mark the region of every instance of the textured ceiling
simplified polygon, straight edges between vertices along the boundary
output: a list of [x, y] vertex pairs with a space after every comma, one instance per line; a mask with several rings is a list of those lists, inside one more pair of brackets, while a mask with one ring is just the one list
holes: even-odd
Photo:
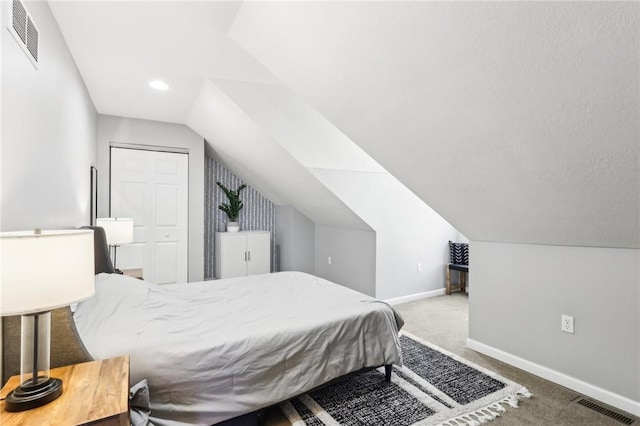
[[249, 3], [242, 6], [229, 34], [243, 47], [439, 213], [471, 239], [491, 241], [617, 247], [639, 247], [640, 243], [639, 21], [640, 3], [489, 2], [339, 3], [316, 2], [312, 3]]
[[[152, 1], [54, 1], [50, 6], [85, 82], [96, 108], [100, 113], [169, 122], [183, 123], [206, 78], [224, 78], [269, 83], [279, 83], [269, 72], [229, 38], [226, 34], [240, 6], [240, 2]], [[167, 82], [171, 89], [165, 92], [153, 91], [147, 84], [156, 78]]]
[[[318, 208], [324, 220], [359, 225], [359, 221], [332, 201], [314, 205], [307, 199], [323, 192], [310, 187], [289, 193], [282, 171], [289, 171], [309, 183], [289, 154], [271, 155], [272, 164], [249, 161], [247, 152], [262, 152], [261, 138], [221, 140], [223, 129], [213, 129], [199, 110], [208, 78], [283, 85], [291, 89], [464, 234], [473, 240], [614, 247], [640, 247], [640, 59], [640, 3], [632, 2], [250, 2], [52, 2], [51, 6], [99, 113], [189, 124], [244, 175], [277, 198], [294, 200], [305, 213]], [[163, 78], [173, 87], [168, 93], [152, 92], [146, 85], [151, 78]], [[222, 120], [223, 112], [209, 120]]]
[[[280, 84], [277, 79], [226, 35], [240, 6], [240, 2], [73, 2], [55, 1], [50, 5], [99, 113], [186, 124], [205, 138], [212, 147], [216, 158], [275, 203], [294, 206], [318, 224], [365, 230], [372, 230], [366, 224], [298, 162], [262, 131], [210, 82], [214, 78], [272, 84]], [[160, 93], [149, 88], [148, 81], [160, 78], [170, 84], [170, 90]]]

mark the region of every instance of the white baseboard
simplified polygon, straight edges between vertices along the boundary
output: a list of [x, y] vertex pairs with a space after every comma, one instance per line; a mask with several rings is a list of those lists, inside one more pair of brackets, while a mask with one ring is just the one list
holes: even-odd
[[383, 300], [391, 305], [395, 305], [409, 302], [422, 299], [429, 298], [445, 294], [445, 289], [444, 288], [425, 292], [417, 293], [405, 296]]
[[527, 360], [517, 356], [471, 339], [466, 339], [466, 346], [471, 349], [499, 360], [570, 389], [636, 416], [640, 416], [640, 402], [638, 402], [598, 387], [562, 373]]

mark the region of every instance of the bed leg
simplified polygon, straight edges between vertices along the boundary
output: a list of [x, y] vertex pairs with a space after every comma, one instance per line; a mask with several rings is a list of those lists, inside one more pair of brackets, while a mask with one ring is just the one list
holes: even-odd
[[385, 381], [387, 382], [391, 382], [391, 375], [393, 366], [390, 364], [384, 366], [385, 368]]

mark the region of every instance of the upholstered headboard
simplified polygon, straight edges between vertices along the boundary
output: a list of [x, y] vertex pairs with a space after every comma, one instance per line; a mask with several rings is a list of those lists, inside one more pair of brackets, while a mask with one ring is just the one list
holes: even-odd
[[[51, 359], [50, 366], [53, 368], [93, 360], [79, 337], [69, 306], [51, 311]], [[21, 316], [13, 316], [3, 318], [3, 374], [2, 383], [6, 382], [9, 377], [20, 373], [20, 346]]]
[[[93, 360], [81, 340], [75, 325], [71, 311], [69, 307], [52, 310], [51, 327], [51, 353], [50, 364], [52, 368]], [[20, 348], [21, 316], [16, 316], [2, 318], [2, 355], [3, 375], [2, 380], [3, 384], [12, 376], [20, 373]], [[110, 258], [104, 229], [100, 227], [82, 227], [94, 230], [95, 274], [104, 272], [113, 273], [114, 269]]]
[[111, 260], [107, 243], [105, 230], [101, 227], [93, 226], [84, 226], [83, 229], [92, 229], [94, 232], [94, 248], [95, 270], [95, 274], [104, 273], [116, 273]]

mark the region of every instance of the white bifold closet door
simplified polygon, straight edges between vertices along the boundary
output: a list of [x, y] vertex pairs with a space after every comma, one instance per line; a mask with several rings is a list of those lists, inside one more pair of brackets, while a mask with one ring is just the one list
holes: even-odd
[[144, 280], [159, 284], [185, 283], [188, 279], [188, 154], [124, 148], [111, 147], [111, 166], [110, 213], [111, 217], [132, 217], [134, 222], [134, 243], [120, 246], [117, 252], [117, 265], [118, 269], [143, 268]]

